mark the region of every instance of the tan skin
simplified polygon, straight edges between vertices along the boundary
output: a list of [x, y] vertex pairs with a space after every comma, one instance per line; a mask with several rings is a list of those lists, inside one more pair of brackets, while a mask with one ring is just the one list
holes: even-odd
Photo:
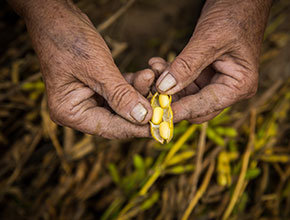
[[208, 0], [204, 7], [193, 35], [186, 47], [170, 65], [166, 66], [164, 60], [153, 58], [148, 62], [154, 70], [154, 65], [159, 65], [159, 68], [166, 68], [157, 81], [157, 90], [163, 80], [169, 72], [176, 81], [176, 84], [166, 91], [159, 89], [159, 91], [168, 94], [174, 94], [181, 93], [184, 97], [173, 104], [173, 109], [175, 118], [175, 122], [185, 119], [195, 123], [201, 123], [210, 120], [218, 114], [225, 108], [243, 99], [252, 97], [256, 93], [258, 81], [258, 71], [260, 50], [264, 31], [268, 16], [271, 4], [271, 0], [238, 0], [234, 1], [228, 0]]
[[[156, 76], [157, 81], [154, 85], [160, 92], [174, 95], [173, 109], [175, 122], [182, 120], [188, 120], [194, 123], [199, 123], [209, 120], [214, 117], [223, 109], [243, 99], [248, 98], [255, 94], [257, 88], [259, 55], [264, 31], [272, 0], [207, 0], [192, 37], [188, 44], [172, 63], [167, 63], [161, 58], [153, 58], [149, 60], [150, 69], [140, 71], [136, 74], [129, 74], [123, 77], [114, 62], [111, 54], [106, 44], [86, 15], [81, 12], [70, 0], [7, 0], [24, 19], [40, 62], [47, 93], [48, 103], [52, 119], [59, 124], [71, 127], [80, 131], [112, 139], [119, 139], [133, 137], [150, 137], [148, 123], [152, 115], [152, 110], [146, 96]], [[169, 75], [169, 83], [161, 83]]]

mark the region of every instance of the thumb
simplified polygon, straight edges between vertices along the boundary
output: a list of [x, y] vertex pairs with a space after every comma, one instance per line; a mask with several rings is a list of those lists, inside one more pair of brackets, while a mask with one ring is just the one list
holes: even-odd
[[215, 59], [220, 55], [216, 51], [214, 46], [210, 45], [207, 40], [199, 40], [192, 38], [185, 48], [183, 50], [175, 59], [167, 69], [161, 74], [156, 83], [159, 92], [168, 94], [172, 95], [180, 91], [186, 87], [196, 79], [205, 68], [215, 61]]

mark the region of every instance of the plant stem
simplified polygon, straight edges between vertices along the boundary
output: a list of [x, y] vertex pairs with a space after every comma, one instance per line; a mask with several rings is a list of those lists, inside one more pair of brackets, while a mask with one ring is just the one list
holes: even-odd
[[251, 153], [252, 152], [255, 138], [255, 134], [256, 116], [256, 111], [254, 108], [251, 113], [250, 126], [250, 135], [248, 145], [247, 144], [246, 150], [243, 156], [242, 162], [242, 166], [241, 171], [239, 176], [238, 181], [236, 186], [229, 204], [222, 218], [222, 220], [224, 220], [228, 219], [239, 197], [242, 193], [242, 189], [243, 187], [248, 166]]
[[204, 179], [200, 187], [195, 195], [192, 199], [184, 214], [182, 218], [182, 220], [187, 220], [189, 217], [191, 213], [195, 206], [206, 190], [207, 188], [213, 173], [214, 172], [215, 164], [214, 159], [210, 164], [209, 168], [208, 169]]

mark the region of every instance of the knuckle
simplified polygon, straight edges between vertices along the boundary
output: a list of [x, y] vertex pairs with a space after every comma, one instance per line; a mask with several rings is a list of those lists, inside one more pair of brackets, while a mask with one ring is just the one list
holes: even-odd
[[124, 83], [114, 86], [114, 87], [110, 96], [111, 97], [108, 97], [109, 102], [113, 105], [112, 107], [117, 109], [121, 109], [129, 105], [130, 102], [134, 96], [133, 94], [134, 94], [133, 88], [132, 86], [128, 86], [128, 84]]
[[240, 95], [244, 95], [244, 93], [247, 93], [247, 89], [249, 85], [248, 82], [247, 77], [241, 77], [243, 78], [239, 79], [237, 83], [235, 83], [235, 87], [239, 94]]
[[162, 63], [163, 64], [167, 62], [162, 58], [160, 57], [153, 57], [149, 59], [148, 64], [152, 66], [153, 65], [157, 63]]
[[166, 64], [156, 63], [151, 66], [151, 67], [154, 72], [156, 76], [158, 76], [163, 72], [165, 71], [168, 65]]
[[256, 76], [258, 75], [258, 74], [254, 72], [250, 72], [252, 73], [249, 73], [240, 79], [238, 83], [237, 83], [235, 87], [238, 92], [238, 96], [242, 98], [250, 98], [256, 94], [258, 87], [258, 80]]
[[61, 105], [57, 105], [57, 104], [53, 102], [51, 104], [49, 101], [48, 106], [49, 114], [52, 121], [59, 125], [67, 125], [66, 121], [68, 113], [67, 115], [65, 108]]
[[59, 125], [62, 125], [61, 120], [62, 122], [62, 118], [59, 114], [57, 110], [54, 109], [56, 108], [50, 107], [49, 108], [49, 113], [51, 120], [55, 123]]
[[252, 75], [253, 76], [250, 80], [248, 90], [248, 94], [247, 98], [251, 98], [252, 97], [257, 93], [258, 87], [258, 74], [259, 73], [256, 72], [252, 73]]
[[191, 59], [187, 56], [177, 56], [179, 57], [175, 57], [177, 58], [175, 59], [173, 68], [177, 70], [178, 72], [178, 74], [184, 74], [186, 76], [190, 76], [192, 74], [191, 61], [190, 61]]
[[258, 87], [258, 83], [255, 83], [250, 89], [248, 93], [248, 94], [247, 98], [251, 98], [252, 97], [257, 93]]

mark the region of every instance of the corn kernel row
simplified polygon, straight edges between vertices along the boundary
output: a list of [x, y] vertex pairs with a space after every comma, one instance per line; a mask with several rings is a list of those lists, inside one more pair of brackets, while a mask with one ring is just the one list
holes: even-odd
[[163, 144], [165, 140], [168, 144], [169, 143], [173, 136], [173, 115], [172, 110], [170, 105], [172, 100], [171, 96], [156, 93], [152, 98], [151, 101], [151, 105], [153, 109], [153, 115], [151, 121], [150, 120], [151, 133], [154, 139], [158, 141]]

